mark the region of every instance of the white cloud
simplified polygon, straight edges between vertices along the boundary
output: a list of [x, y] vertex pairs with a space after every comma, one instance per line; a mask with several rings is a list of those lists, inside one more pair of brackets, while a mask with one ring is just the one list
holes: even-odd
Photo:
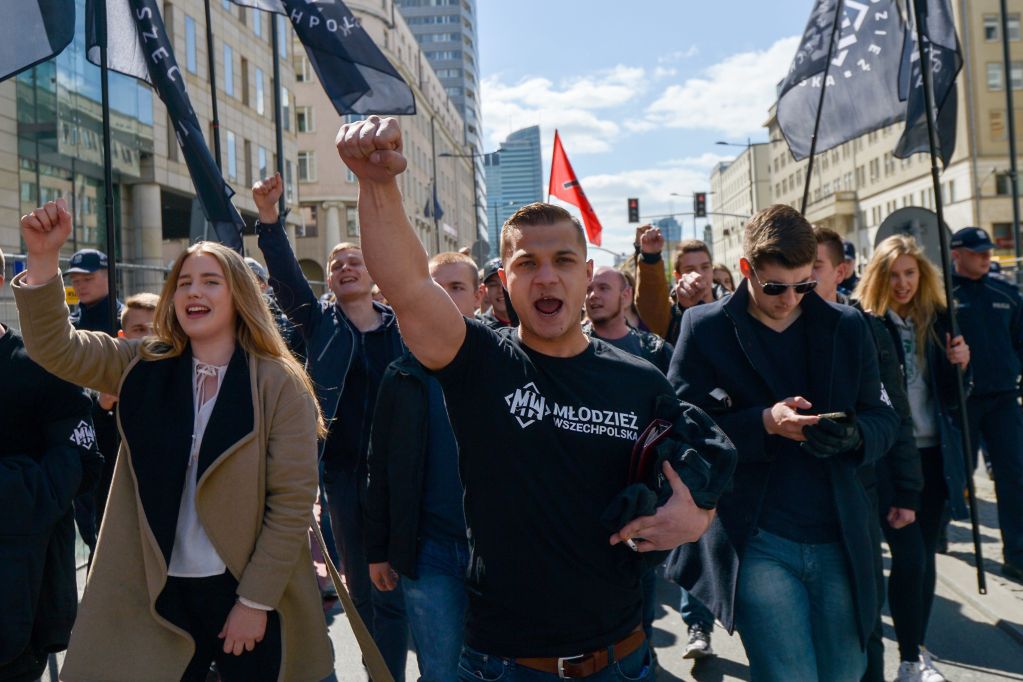
[[512, 84], [504, 83], [499, 75], [490, 76], [482, 80], [481, 96], [488, 146], [495, 147], [511, 132], [538, 123], [545, 129], [544, 145], [548, 148], [547, 131], [556, 127], [571, 139], [571, 153], [582, 154], [609, 151], [622, 126], [607, 111], [633, 101], [645, 93], [647, 75], [645, 69], [620, 65], [609, 70], [556, 83], [544, 77], [529, 77]]
[[739, 53], [709, 67], [698, 77], [691, 78], [680, 84], [672, 84], [647, 108], [645, 120], [626, 126], [631, 130], [641, 131], [660, 126], [718, 131], [731, 136], [745, 136], [761, 131], [769, 108], [776, 99], [776, 85], [786, 73], [799, 42], [799, 37], [788, 37], [777, 41], [765, 50]]
[[672, 63], [695, 57], [699, 54], [699, 49], [695, 44], [684, 50], [677, 50], [661, 56], [657, 59], [659, 64], [665, 64]]

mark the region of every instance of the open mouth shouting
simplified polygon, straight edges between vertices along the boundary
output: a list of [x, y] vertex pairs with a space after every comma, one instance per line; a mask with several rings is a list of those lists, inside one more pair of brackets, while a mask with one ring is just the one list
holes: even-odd
[[189, 304], [186, 309], [186, 314], [189, 319], [198, 319], [207, 315], [212, 311], [209, 307], [199, 304]]
[[557, 298], [544, 296], [534, 301], [534, 309], [544, 318], [552, 318], [557, 316], [562, 309], [564, 304], [562, 300]]
[[343, 275], [338, 279], [338, 284], [342, 286], [349, 284], [355, 283], [359, 281], [359, 277], [354, 275]]

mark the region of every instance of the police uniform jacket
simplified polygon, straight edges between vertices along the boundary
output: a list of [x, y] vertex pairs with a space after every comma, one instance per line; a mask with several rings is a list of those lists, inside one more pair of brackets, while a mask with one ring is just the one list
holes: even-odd
[[[21, 274], [13, 282], [26, 347], [34, 360], [60, 378], [104, 392], [119, 394], [118, 424], [122, 440], [102, 530], [61, 677], [69, 681], [179, 681], [195, 649], [192, 637], [156, 613], [155, 604], [165, 585], [188, 456], [193, 419], [191, 353], [152, 362], [141, 359], [138, 343], [71, 329], [59, 277], [40, 287], [25, 288]], [[216, 550], [238, 583], [237, 595], [274, 608], [279, 615], [283, 647], [280, 681], [320, 681], [332, 671], [332, 655], [309, 549], [308, 534], [317, 488], [315, 405], [303, 388], [278, 362], [247, 355], [239, 348], [230, 362], [199, 452], [199, 478], [196, 502], [199, 518]]]
[[964, 337], [970, 348], [973, 383], [972, 396], [979, 397], [1011, 392], [1015, 393], [1020, 390], [1019, 379], [1023, 369], [1023, 298], [1016, 286], [987, 275], [976, 281], [954, 274], [953, 278], [957, 317]]

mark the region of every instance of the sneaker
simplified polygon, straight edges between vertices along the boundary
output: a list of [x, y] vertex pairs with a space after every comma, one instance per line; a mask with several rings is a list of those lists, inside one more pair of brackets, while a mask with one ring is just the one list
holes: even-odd
[[694, 624], [688, 628], [688, 642], [683, 654], [683, 659], [700, 659], [715, 656], [714, 652], [711, 645], [711, 634], [710, 629], [700, 624]]
[[920, 682], [947, 682], [945, 677], [935, 668], [933, 661], [933, 655], [925, 648], [921, 646], [921, 652], [919, 664], [920, 668], [920, 674], [919, 678]]
[[895, 682], [921, 682], [921, 667], [919, 662], [915, 661], [904, 661], [900, 663], [895, 680]]

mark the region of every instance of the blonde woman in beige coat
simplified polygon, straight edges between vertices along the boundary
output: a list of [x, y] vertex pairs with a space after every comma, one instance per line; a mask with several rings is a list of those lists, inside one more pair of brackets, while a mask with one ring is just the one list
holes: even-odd
[[323, 426], [308, 378], [287, 350], [241, 257], [220, 244], [202, 243], [189, 248], [175, 264], [165, 284], [151, 335], [139, 343], [71, 329], [58, 267], [59, 249], [71, 232], [71, 217], [61, 199], [22, 217], [22, 231], [28, 254], [28, 269], [13, 281], [25, 345], [31, 357], [50, 372], [70, 382], [120, 396], [118, 423], [122, 441], [99, 542], [61, 676], [65, 681], [151, 681], [204, 680], [214, 659], [225, 682], [318, 681], [330, 675], [334, 664], [306, 538], [317, 488], [316, 439]]

